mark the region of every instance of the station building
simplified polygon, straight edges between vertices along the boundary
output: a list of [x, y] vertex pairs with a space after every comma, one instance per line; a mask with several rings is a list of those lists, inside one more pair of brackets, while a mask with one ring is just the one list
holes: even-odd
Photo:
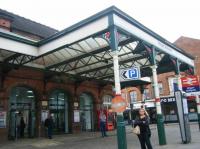
[[[58, 134], [69, 133], [78, 133], [86, 131], [94, 131], [98, 129], [98, 125], [97, 112], [103, 107], [110, 107], [113, 95], [114, 97], [113, 80], [112, 57], [106, 50], [110, 49], [104, 40], [101, 39], [103, 34], [104, 38], [108, 38], [111, 35], [105, 30], [99, 31], [91, 37], [85, 37], [82, 41], [78, 41], [68, 45], [64, 45], [59, 48], [52, 50], [54, 51], [58, 50], [60, 52], [52, 52], [48, 51], [48, 47], [43, 47], [47, 49], [41, 57], [32, 56], [26, 48], [24, 51], [15, 51], [20, 48], [14, 45], [18, 42], [32, 46], [33, 45], [37, 47], [42, 46], [43, 42], [47, 43], [54, 39], [62, 37], [63, 34], [57, 30], [17, 15], [0, 9], [0, 36], [3, 42], [5, 38], [12, 41], [8, 47], [6, 41], [1, 43], [14, 51], [9, 51], [5, 49], [0, 49], [0, 136], [1, 140], [12, 139], [16, 136], [17, 118], [23, 116], [27, 126], [25, 130], [26, 137], [31, 137], [44, 136], [44, 121], [48, 114], [51, 113], [55, 123], [55, 128], [54, 133]], [[151, 74], [147, 68], [150, 64], [147, 53], [144, 49], [148, 48], [144, 45], [139, 43], [142, 41], [134, 38], [128, 38], [129, 34], [119, 34], [116, 34], [119, 38], [119, 44], [128, 44], [121, 51], [120, 59], [122, 68], [133, 66], [133, 61], [144, 66], [142, 72], [143, 76]], [[135, 101], [139, 103], [137, 108], [140, 107], [145, 99], [145, 104], [155, 112], [155, 104], [153, 98], [153, 88], [149, 82], [145, 85], [137, 85], [134, 87], [123, 88], [122, 95], [129, 104], [131, 95], [137, 96]], [[93, 21], [97, 21], [95, 30], [100, 30], [98, 24], [105, 26], [100, 21], [105, 21], [104, 15], [113, 11], [121, 17], [130, 22], [130, 17], [115, 8], [111, 8], [97, 14], [97, 15], [85, 20], [86, 23], [81, 22], [64, 30], [64, 34], [69, 34], [77, 28], [89, 24]], [[170, 95], [170, 88], [168, 84], [168, 78], [176, 74], [170, 71], [167, 73], [161, 69], [158, 73], [165, 73], [158, 76], [160, 90], [160, 94], [164, 96]], [[169, 45], [188, 58], [192, 61], [192, 56], [166, 42], [165, 44]], [[163, 39], [145, 28], [145, 31], [163, 42]], [[160, 62], [165, 57], [164, 53], [160, 52], [157, 61]], [[135, 50], [138, 47], [144, 50], [141, 55], [137, 50], [132, 52], [134, 46]], [[96, 49], [99, 53], [83, 51], [85, 47], [87, 50]], [[183, 70], [187, 70], [190, 66], [184, 65]], [[191, 50], [188, 47], [184, 48], [177, 44], [181, 48]], [[72, 36], [67, 40], [73, 40], [74, 36]], [[132, 59], [131, 54], [137, 56]], [[80, 36], [87, 32], [79, 33]], [[57, 42], [62, 45], [62, 40]], [[106, 65], [99, 65], [99, 62]], [[66, 72], [72, 72], [72, 75]], [[22, 53], [26, 50], [26, 54]], [[75, 71], [79, 68], [79, 72]]]
[[[112, 90], [112, 84], [102, 82], [71, 78], [63, 74], [55, 74], [47, 73], [38, 69], [31, 68], [27, 66], [12, 66], [5, 62], [17, 56], [17, 54], [10, 56], [8, 52], [0, 50], [0, 59], [6, 55], [7, 58], [0, 64], [0, 76], [1, 81], [0, 86], [0, 110], [3, 116], [6, 111], [6, 128], [0, 128], [0, 135], [1, 139], [13, 138], [15, 135], [15, 111], [22, 113], [27, 126], [25, 132], [29, 137], [42, 136], [44, 131], [43, 123], [47, 115], [46, 110], [53, 114], [53, 118], [55, 122], [55, 133], [59, 134], [66, 133], [74, 133], [84, 131], [92, 131], [97, 130], [97, 110], [99, 110], [104, 100], [107, 101], [111, 101], [113, 95]], [[0, 9], [0, 31], [25, 37], [30, 39], [36, 41], [46, 38], [58, 32], [57, 30], [14, 14]], [[78, 117], [81, 119], [85, 118], [85, 120], [81, 122], [74, 122], [75, 115], [76, 110], [80, 110]], [[49, 61], [54, 61], [50, 57]]]

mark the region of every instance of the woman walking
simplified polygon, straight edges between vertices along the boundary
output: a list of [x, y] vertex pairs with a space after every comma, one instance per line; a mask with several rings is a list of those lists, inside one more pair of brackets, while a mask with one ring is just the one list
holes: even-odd
[[141, 108], [139, 111], [139, 117], [137, 118], [136, 119], [134, 123], [134, 127], [139, 126], [140, 130], [140, 134], [137, 135], [139, 139], [141, 145], [141, 149], [146, 149], [147, 146], [147, 149], [152, 149], [152, 146], [150, 141], [151, 133], [149, 126], [149, 118], [147, 112], [146, 113], [145, 109]]

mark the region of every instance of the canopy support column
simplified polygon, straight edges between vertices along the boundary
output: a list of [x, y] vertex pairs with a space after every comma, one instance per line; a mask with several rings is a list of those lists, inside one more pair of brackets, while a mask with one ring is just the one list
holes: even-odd
[[173, 60], [172, 58], [172, 60], [175, 66], [175, 72], [177, 83], [178, 90], [182, 91], [182, 84], [181, 79], [180, 68], [180, 64], [181, 64], [179, 60], [177, 59]]
[[159, 144], [162, 145], [166, 145], [166, 137], [165, 133], [164, 122], [162, 113], [161, 108], [160, 97], [158, 84], [157, 75], [157, 67], [155, 58], [156, 56], [155, 49], [153, 46], [151, 53], [150, 52], [151, 56], [151, 62], [152, 66], [151, 68], [152, 70], [153, 86], [155, 98], [156, 109], [157, 113], [157, 125], [159, 140]]
[[[114, 75], [115, 88], [116, 94], [117, 95], [121, 95], [121, 90], [119, 68], [118, 51], [118, 44], [117, 33], [117, 29], [115, 25], [114, 27], [113, 20], [113, 16], [110, 16], [109, 21], [110, 25], [110, 46], [112, 50], [113, 56]], [[126, 135], [125, 124], [123, 116], [123, 112], [117, 112], [117, 133], [118, 149], [127, 149], [127, 144]]]

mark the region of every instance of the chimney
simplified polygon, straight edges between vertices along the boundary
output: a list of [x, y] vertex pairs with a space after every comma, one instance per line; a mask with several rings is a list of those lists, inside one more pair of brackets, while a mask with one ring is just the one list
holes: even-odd
[[5, 13], [0, 12], [0, 28], [6, 29], [6, 30], [10, 31], [11, 28], [11, 24], [13, 20], [13, 17]]

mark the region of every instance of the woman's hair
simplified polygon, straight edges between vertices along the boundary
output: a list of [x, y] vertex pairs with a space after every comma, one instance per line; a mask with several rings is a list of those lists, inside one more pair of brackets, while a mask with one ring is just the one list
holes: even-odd
[[146, 116], [150, 116], [149, 115], [145, 109], [144, 108], [140, 108], [139, 111], [143, 110], [144, 112], [145, 117]]

